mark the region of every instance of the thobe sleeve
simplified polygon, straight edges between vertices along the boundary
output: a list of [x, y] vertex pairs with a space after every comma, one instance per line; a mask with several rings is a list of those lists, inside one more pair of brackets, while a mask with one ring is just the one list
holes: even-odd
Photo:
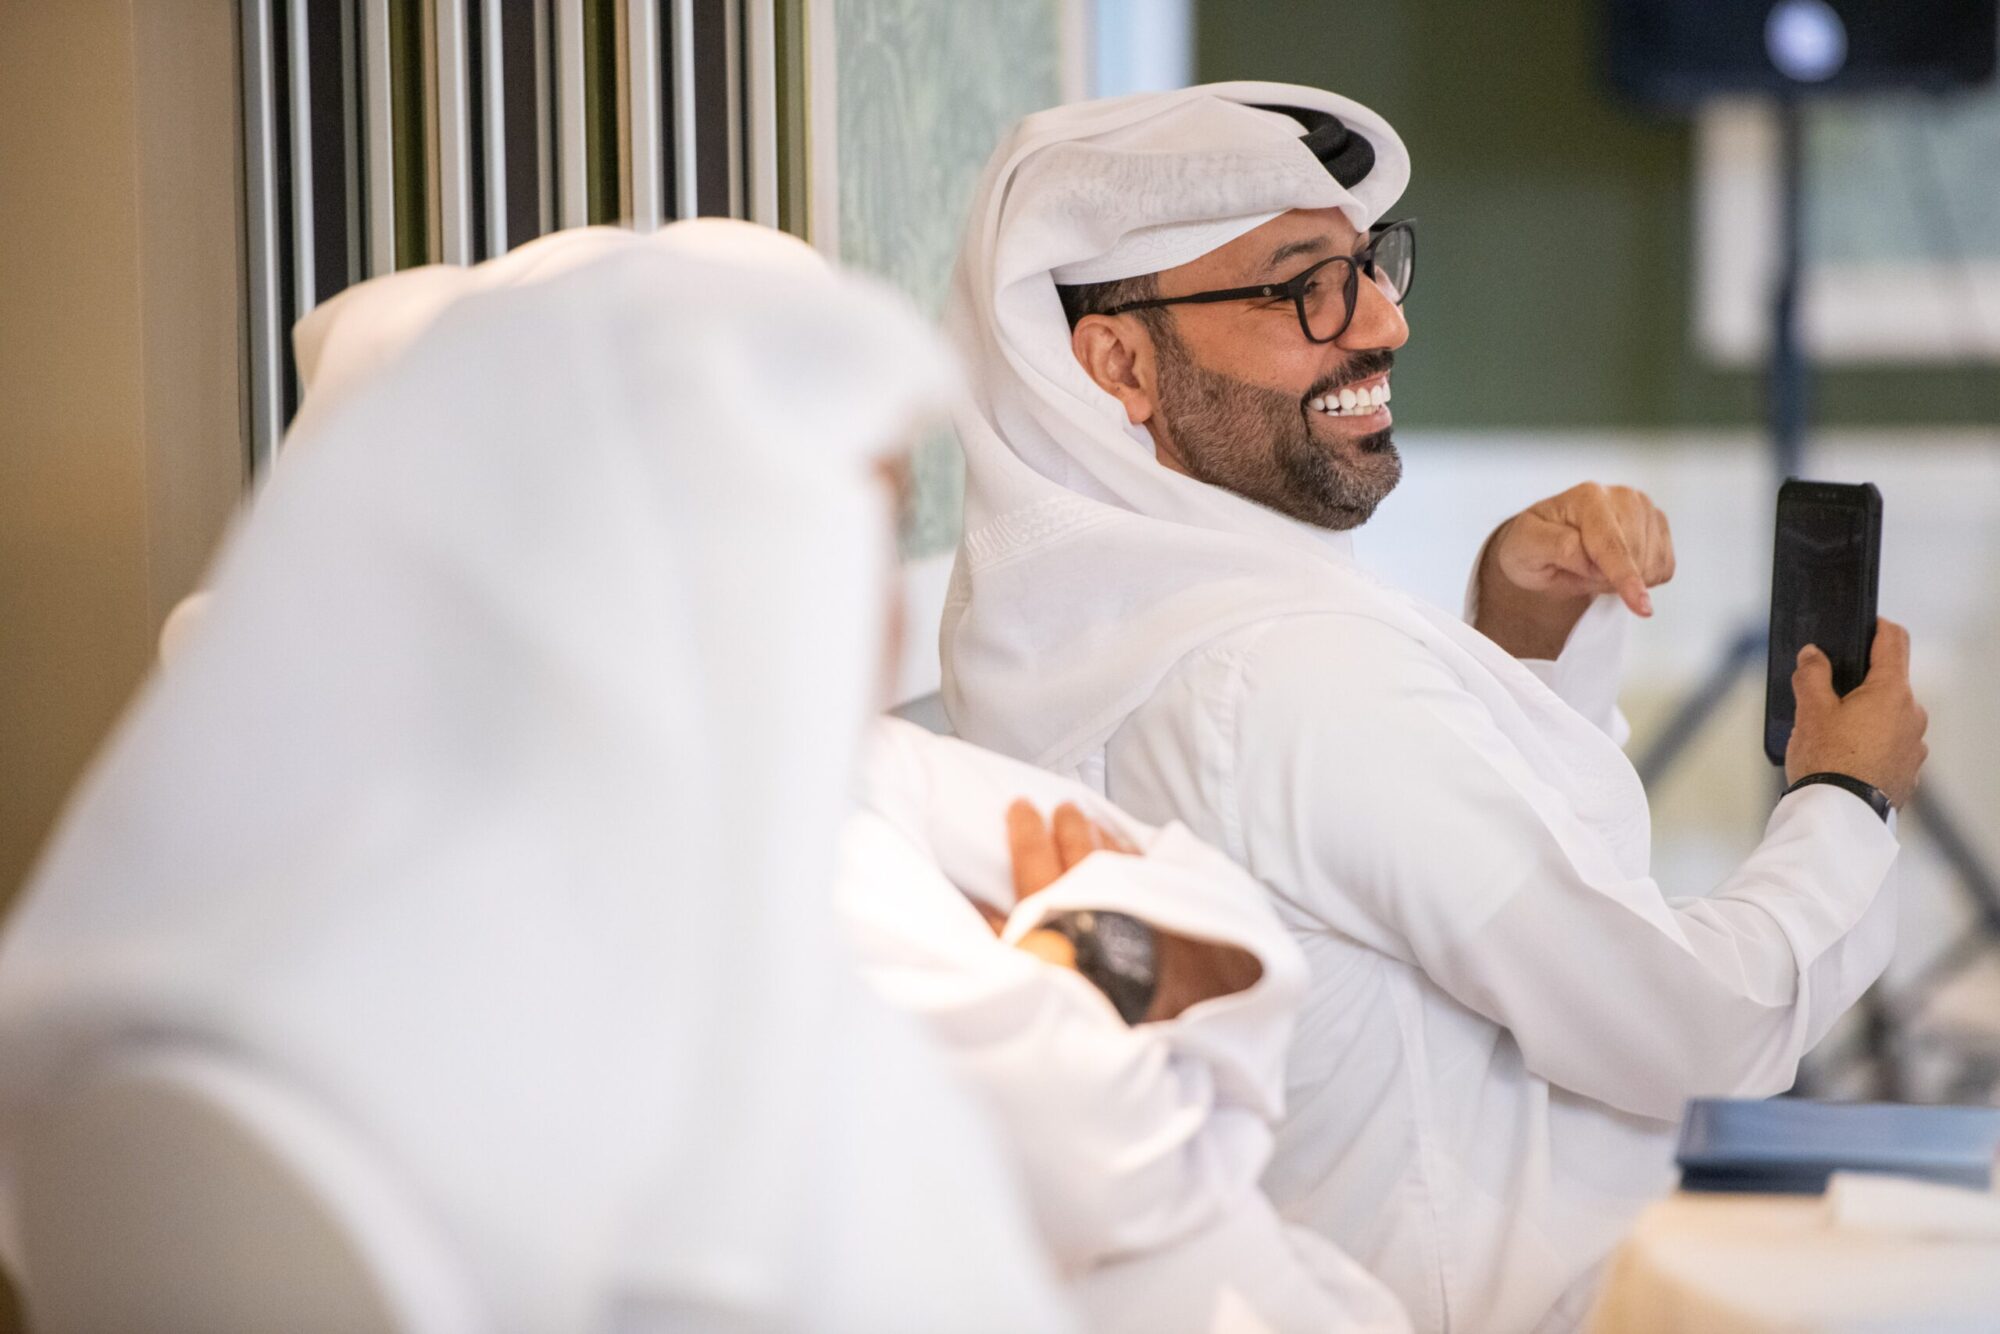
[[[1213, 1223], [1237, 1201], [1256, 1194], [1256, 1177], [1269, 1151], [1269, 1130], [1259, 1112], [1232, 1100], [1214, 1078], [1210, 1063], [1180, 1049], [1168, 1023], [1127, 1027], [1089, 982], [997, 940], [962, 893], [885, 821], [864, 814], [849, 821], [837, 898], [867, 980], [892, 1003], [917, 1015], [962, 1078], [978, 1093], [1019, 1161], [1037, 1223], [1059, 1264], [1072, 1272], [1178, 1241]], [[1085, 882], [1106, 872], [1095, 856], [1071, 874]]]
[[[869, 980], [894, 1003], [917, 1014], [991, 1112], [1020, 1163], [1037, 1220], [1095, 1331], [1234, 1333], [1339, 1329], [1365, 1334], [1404, 1334], [1408, 1325], [1393, 1295], [1331, 1246], [1283, 1223], [1257, 1183], [1282, 1106], [1283, 1068], [1294, 1014], [1305, 984], [1304, 962], [1252, 879], [1178, 824], [1159, 829], [1140, 824], [1079, 785], [996, 755], [885, 722], [872, 734], [861, 785], [866, 810], [849, 821], [837, 895]], [[1174, 1020], [1127, 1027], [1099, 992], [1076, 973], [1044, 963], [1009, 944], [1053, 913], [1087, 908], [1125, 912], [1194, 937], [1227, 941], [1253, 953], [1264, 971], [1248, 990], [1199, 1003]], [[1068, 800], [1146, 849], [1143, 858], [1097, 853], [1010, 912], [1001, 941], [975, 913], [968, 893], [997, 906], [1011, 896], [1003, 811], [1018, 796], [1044, 809]]]
[[1381, 1282], [1323, 1238], [1299, 1226], [1286, 1224], [1262, 1193], [1250, 1195], [1222, 1221], [1173, 1246], [1099, 1267], [1074, 1286], [1074, 1297], [1092, 1334], [1153, 1334], [1181, 1330], [1219, 1334], [1409, 1334], [1411, 1323], [1398, 1301]]
[[[1070, 1276], [1089, 1328], [1104, 1334], [1243, 1334], [1338, 1329], [1364, 1334], [1407, 1334], [1401, 1307], [1383, 1286], [1332, 1247], [1283, 1223], [1256, 1182], [1271, 1145], [1268, 1119], [1277, 1110], [1227, 1073], [1248, 1054], [1232, 1038], [1254, 1037], [1227, 1017], [1231, 1007], [1255, 1029], [1274, 1025], [1245, 1011], [1271, 1008], [1249, 994], [1204, 1003], [1179, 1020], [1128, 1028], [1084, 979], [997, 941], [960, 894], [887, 821], [865, 813], [849, 821], [838, 898], [867, 980], [892, 1003], [915, 1014], [987, 1109], [1020, 1168], [1036, 1223], [1056, 1263]], [[1131, 859], [1093, 856], [1057, 884], [1071, 905], [1113, 897], [1106, 877], [1129, 878]], [[1265, 1043], [1275, 1067], [1289, 1026], [1281, 1021]], [[1033, 918], [1017, 909], [1009, 936]], [[1276, 1008], [1288, 1017], [1293, 997]]]
[[1834, 788], [1811, 788], [1783, 799], [1752, 857], [1705, 897], [1672, 897], [1649, 877], [1620, 874], [1613, 852], [1551, 792], [1478, 701], [1433, 655], [1392, 627], [1358, 617], [1309, 616], [1276, 623], [1180, 686], [1211, 705], [1157, 698], [1226, 752], [1208, 771], [1227, 773], [1223, 802], [1235, 827], [1218, 831], [1265, 881], [1285, 889], [1297, 915], [1416, 965], [1456, 1000], [1512, 1032], [1529, 1067], [1551, 1083], [1632, 1113], [1671, 1119], [1691, 1096], [1763, 1096], [1790, 1086], [1800, 1057], [1883, 968], [1894, 943], [1894, 895], [1882, 890], [1897, 840], [1865, 804]]
[[[1615, 593], [1596, 596], [1575, 624], [1555, 659], [1519, 659], [1524, 666], [1577, 712], [1623, 746], [1630, 739], [1630, 727], [1617, 702], [1632, 616]], [[1463, 619], [1467, 625], [1476, 625], [1479, 608], [1479, 572], [1487, 549], [1483, 546], [1470, 574], [1464, 598]]]
[[1606, 595], [1595, 598], [1575, 625], [1558, 656], [1553, 660], [1521, 659], [1522, 664], [1570, 706], [1623, 747], [1630, 739], [1631, 728], [1617, 702], [1631, 615], [1615, 595]]

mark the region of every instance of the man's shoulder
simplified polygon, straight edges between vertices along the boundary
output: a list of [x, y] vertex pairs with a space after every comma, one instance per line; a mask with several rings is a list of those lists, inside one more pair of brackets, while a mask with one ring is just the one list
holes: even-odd
[[1461, 730], [1482, 710], [1455, 670], [1412, 632], [1387, 620], [1350, 612], [1314, 612], [1273, 618], [1222, 635], [1176, 665], [1132, 714], [1118, 736], [1122, 743], [1172, 744], [1199, 750], [1230, 771], [1252, 757], [1284, 767], [1296, 761], [1298, 750], [1380, 745], [1392, 737], [1414, 742], [1428, 732]]
[[1283, 686], [1294, 682], [1376, 689], [1418, 686], [1455, 678], [1434, 651], [1408, 629], [1367, 612], [1314, 611], [1273, 617], [1230, 630], [1181, 660], [1167, 675], [1167, 681], [1215, 683], [1226, 678], [1241, 690]]

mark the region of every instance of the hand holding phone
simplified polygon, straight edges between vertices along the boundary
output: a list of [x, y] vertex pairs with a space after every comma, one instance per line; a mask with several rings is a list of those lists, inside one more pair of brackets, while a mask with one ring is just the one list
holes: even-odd
[[1784, 763], [1788, 783], [1814, 773], [1837, 773], [1857, 778], [1880, 789], [1897, 809], [1912, 795], [1928, 751], [1923, 739], [1928, 715], [1914, 699], [1909, 680], [1910, 636], [1899, 624], [1880, 619], [1873, 639], [1871, 665], [1862, 683], [1844, 696], [1835, 693], [1832, 664], [1825, 654], [1809, 647], [1801, 652], [1792, 678], [1798, 715]]
[[1791, 782], [1812, 772], [1842, 773], [1882, 789], [1898, 807], [1908, 798], [1926, 753], [1921, 737], [1928, 722], [1909, 689], [1909, 636], [1899, 625], [1876, 618], [1882, 511], [1881, 495], [1872, 484], [1846, 485], [1794, 480], [1780, 488], [1774, 565], [1765, 729], [1766, 756], [1784, 767]]
[[1830, 661], [1834, 693], [1844, 695], [1859, 686], [1867, 674], [1876, 620], [1882, 509], [1880, 493], [1872, 484], [1845, 485], [1791, 479], [1779, 491], [1773, 566], [1765, 735], [1765, 751], [1772, 764], [1783, 764], [1796, 713], [1791, 680], [1801, 650], [1812, 644]]

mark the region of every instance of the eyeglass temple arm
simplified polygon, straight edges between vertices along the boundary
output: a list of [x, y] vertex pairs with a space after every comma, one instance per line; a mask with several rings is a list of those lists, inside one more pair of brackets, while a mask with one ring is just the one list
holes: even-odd
[[1149, 299], [1125, 303], [1101, 313], [1108, 315], [1120, 314], [1140, 309], [1161, 307], [1177, 304], [1202, 304], [1226, 301], [1291, 295], [1286, 285], [1263, 285], [1258, 286], [1206, 292], [1179, 297]]
[[1373, 224], [1370, 228], [1371, 243], [1355, 255], [1330, 257], [1316, 264], [1297, 277], [1281, 284], [1270, 284], [1199, 293], [1180, 297], [1146, 299], [1121, 304], [1100, 313], [1109, 316], [1150, 308], [1159, 308], [1177, 304], [1202, 304], [1236, 300], [1283, 296], [1297, 297], [1295, 287], [1299, 279], [1331, 263], [1344, 259], [1349, 263], [1348, 286], [1352, 286], [1358, 272], [1365, 266], [1372, 269], [1375, 262], [1374, 251], [1382, 236], [1392, 229], [1402, 229], [1414, 238], [1414, 217]]

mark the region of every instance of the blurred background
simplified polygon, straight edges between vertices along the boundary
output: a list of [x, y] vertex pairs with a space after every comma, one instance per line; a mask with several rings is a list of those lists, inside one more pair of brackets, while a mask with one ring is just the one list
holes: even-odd
[[[293, 320], [354, 281], [413, 264], [475, 262], [558, 227], [732, 213], [786, 228], [940, 309], [972, 181], [1008, 123], [1060, 100], [1240, 77], [1314, 83], [1368, 102], [1400, 128], [1416, 167], [1401, 213], [1421, 219], [1422, 263], [1395, 400], [1408, 480], [1363, 536], [1364, 556], [1435, 601], [1455, 605], [1482, 539], [1508, 513], [1587, 477], [1646, 488], [1674, 520], [1681, 573], [1635, 638], [1627, 702], [1641, 754], [1767, 604], [1773, 479], [1765, 429], [1767, 316], [1780, 248], [1781, 118], [1754, 95], [1649, 110], [1615, 94], [1606, 71], [1606, 0], [595, 0], [0, 0], [0, 893], [20, 884], [66, 793], [148, 669], [163, 617], [194, 586], [232, 514], [274, 456], [298, 395], [287, 334]], [[1874, 1004], [1816, 1057], [1811, 1084], [1828, 1095], [1989, 1101], [2000, 1084], [2000, 901], [1980, 868], [2000, 863], [2000, 304], [2000, 90], [1972, 87], [1817, 98], [1803, 107], [1804, 344], [1812, 366], [1808, 475], [1876, 482], [1887, 503], [1882, 609], [1914, 632], [1918, 688], [1933, 717], [1926, 811], [1909, 820], [1902, 954]], [[1775, 788], [1760, 745], [1761, 677], [1754, 669], [1727, 688], [1653, 786], [1658, 875], [1672, 894], [1702, 893], [1755, 843]], [[959, 460], [944, 434], [923, 444], [903, 542], [917, 626], [934, 623], [958, 523]], [[919, 630], [903, 670], [906, 696], [936, 687], [935, 644]]]

